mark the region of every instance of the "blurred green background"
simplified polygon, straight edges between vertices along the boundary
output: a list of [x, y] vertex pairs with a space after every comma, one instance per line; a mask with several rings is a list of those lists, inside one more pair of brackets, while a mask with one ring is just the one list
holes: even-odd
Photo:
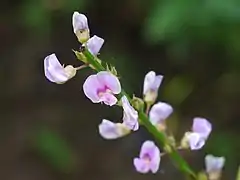
[[226, 157], [226, 165], [224, 172], [223, 179], [234, 179], [240, 160], [240, 145], [239, 141], [240, 117], [240, 0], [150, 0], [146, 1], [132, 0], [113, 1], [107, 0], [11, 0], [1, 2], [0, 30], [1, 44], [0, 52], [1, 103], [0, 138], [1, 142], [0, 155], [0, 180], [68, 180], [87, 179], [96, 180], [103, 179], [107, 180], [158, 179], [183, 179], [182, 175], [175, 168], [166, 156], [161, 160], [161, 169], [157, 175], [142, 175], [135, 172], [132, 162], [133, 157], [137, 156], [142, 142], [152, 138], [143, 128], [137, 132], [126, 137], [115, 141], [105, 141], [98, 134], [97, 128], [102, 118], [118, 121], [122, 118], [121, 108], [111, 108], [98, 104], [93, 104], [83, 95], [82, 86], [85, 79], [93, 71], [85, 69], [79, 72], [76, 77], [63, 85], [58, 85], [51, 83], [44, 77], [43, 68], [43, 61], [44, 57], [55, 51], [62, 64], [82, 65], [76, 59], [71, 49], [78, 49], [79, 45], [72, 29], [72, 14], [75, 10], [83, 13], [88, 16], [91, 35], [95, 34], [105, 39], [105, 43], [101, 51], [101, 58], [110, 63], [114, 64], [121, 75], [122, 83], [128, 91], [141, 97], [144, 76], [148, 71], [153, 70], [165, 76], [164, 82], [160, 88], [159, 100], [168, 102], [173, 105], [175, 110], [174, 114], [168, 121], [178, 140], [191, 126], [193, 117], [200, 116], [207, 118], [213, 125], [213, 131], [206, 145], [201, 151], [187, 152], [181, 153], [196, 170], [204, 169], [204, 156], [208, 153]]

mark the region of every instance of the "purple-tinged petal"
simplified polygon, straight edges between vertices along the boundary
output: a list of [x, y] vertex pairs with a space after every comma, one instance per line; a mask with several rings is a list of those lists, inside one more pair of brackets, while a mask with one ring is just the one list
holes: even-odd
[[187, 137], [189, 145], [191, 150], [198, 150], [202, 148], [205, 144], [205, 139], [201, 134], [197, 133], [193, 133], [195, 132], [187, 134]]
[[107, 105], [109, 105], [111, 106], [117, 103], [117, 99], [113, 94], [122, 92], [121, 91], [121, 87], [118, 78], [109, 72], [105, 71], [101, 71], [95, 75], [92, 75], [87, 78], [83, 85], [83, 89], [86, 96], [95, 103], [103, 102]]
[[173, 111], [172, 105], [171, 107], [169, 104], [163, 102], [159, 102], [155, 104], [154, 104], [151, 109], [149, 113], [150, 120], [154, 125], [158, 124], [163, 123], [164, 120], [168, 118]]
[[93, 55], [97, 55], [99, 52], [101, 48], [104, 43], [104, 39], [101, 38], [95, 35], [89, 39], [86, 43], [86, 45], [88, 49]]
[[134, 161], [135, 168], [140, 172], [142, 173], [146, 173], [150, 171], [152, 171], [152, 173], [156, 173], [158, 171], [160, 163], [161, 158], [160, 153], [160, 151], [156, 145], [151, 141], [145, 141], [142, 145], [140, 152], [139, 158], [135, 158]]
[[225, 158], [223, 157], [216, 157], [212, 155], [207, 155], [205, 158], [205, 160], [206, 172], [209, 173], [216, 171], [221, 171], [225, 163]]
[[102, 93], [104, 94], [100, 97], [100, 101], [103, 102], [107, 105], [111, 106], [115, 105], [118, 101], [118, 100], [115, 96], [110, 93]]
[[102, 137], [106, 139], [116, 139], [124, 136], [130, 133], [130, 130], [122, 124], [118, 123], [114, 123], [108, 120], [105, 119], [104, 118], [99, 126], [99, 132]]
[[157, 92], [159, 87], [160, 87], [161, 81], [162, 83], [163, 76], [160, 75], [156, 76], [156, 73], [153, 71], [151, 71], [147, 73], [144, 79], [143, 94], [145, 95], [150, 91], [152, 91]]
[[118, 78], [111, 73], [106, 71], [102, 71], [98, 73], [97, 76], [99, 83], [101, 83], [104, 87], [108, 89], [114, 94], [119, 94], [121, 91], [121, 86]]
[[163, 76], [161, 75], [157, 75], [155, 78], [154, 83], [152, 85], [152, 89], [156, 91], [158, 91], [159, 88], [163, 79]]
[[155, 80], [156, 74], [154, 71], [152, 71], [148, 72], [145, 76], [144, 81], [143, 91], [143, 93], [145, 96], [147, 92], [151, 89], [152, 85], [153, 84]]
[[133, 161], [136, 171], [137, 171], [141, 173], [145, 173], [144, 174], [148, 172], [150, 169], [149, 163], [148, 165], [143, 159], [138, 158], [134, 158], [134, 163]]
[[83, 85], [83, 90], [85, 94], [93, 103], [97, 103], [101, 102], [100, 98], [98, 94], [98, 89], [100, 89], [104, 88], [104, 85], [100, 84], [100, 82], [98, 80], [97, 75], [90, 75], [85, 81]]
[[161, 156], [160, 155], [160, 151], [158, 147], [156, 145], [154, 152], [154, 153], [151, 160], [150, 164], [150, 168], [152, 172], [152, 173], [156, 173], [158, 171], [160, 164]]
[[72, 18], [72, 22], [74, 33], [75, 33], [80, 30], [90, 29], [88, 27], [88, 22], [87, 17], [83, 14], [77, 13], [79, 12], [74, 12]]
[[65, 72], [64, 68], [60, 63], [57, 58], [55, 54], [52, 54], [48, 56], [44, 59], [44, 70], [46, 78], [52, 82], [58, 83], [60, 84], [66, 82], [69, 78], [67, 74]]
[[207, 138], [211, 132], [212, 128], [212, 126], [210, 122], [203, 118], [197, 117], [193, 119], [193, 122], [192, 131], [200, 134], [204, 137]]
[[158, 148], [155, 144], [154, 142], [148, 140], [146, 141], [142, 144], [142, 145], [140, 153], [140, 156], [138, 157], [143, 158], [147, 155], [146, 154], [148, 155], [150, 159], [154, 159], [157, 156], [161, 154], [159, 154], [160, 152]]
[[139, 128], [138, 117], [138, 113], [130, 104], [126, 96], [123, 96], [121, 99], [124, 112], [123, 117], [123, 124], [127, 125], [126, 126], [134, 131], [138, 130]]

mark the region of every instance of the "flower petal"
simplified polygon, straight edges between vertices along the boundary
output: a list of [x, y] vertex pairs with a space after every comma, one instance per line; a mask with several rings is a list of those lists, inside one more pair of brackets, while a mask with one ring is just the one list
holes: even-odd
[[208, 137], [211, 132], [212, 128], [212, 126], [210, 122], [203, 118], [197, 117], [193, 119], [193, 123], [192, 130], [194, 132], [199, 133], [206, 138]]
[[72, 22], [74, 33], [76, 34], [77, 31], [82, 30], [88, 29], [88, 22], [87, 17], [83, 14], [77, 13], [79, 12], [74, 12], [72, 18]]
[[158, 171], [160, 164], [161, 156], [160, 155], [160, 151], [158, 147], [156, 145], [154, 152], [154, 153], [151, 160], [150, 164], [150, 168], [152, 172], [152, 173], [156, 173]]
[[205, 138], [198, 133], [193, 133], [195, 132], [187, 134], [187, 137], [189, 145], [191, 150], [198, 150], [202, 148], [205, 144]]
[[[154, 143], [154, 142], [148, 140], [143, 143], [140, 152], [140, 156], [141, 162], [139, 161], [137, 161], [140, 167], [144, 167], [146, 168], [143, 163], [143, 162], [147, 164], [149, 166], [148, 168], [153, 172], [151, 173], [156, 173], [158, 171], [160, 163], [161, 158], [160, 154], [160, 150], [159, 149]], [[140, 166], [141, 165], [143, 166]]]
[[52, 54], [48, 56], [44, 59], [44, 70], [46, 78], [52, 82], [58, 83], [62, 83], [66, 82], [69, 78], [67, 74], [65, 72], [64, 68], [60, 63], [57, 58], [55, 54]]
[[161, 75], [157, 75], [155, 78], [154, 83], [152, 85], [152, 89], [156, 91], [158, 91], [159, 88], [163, 79], [163, 76]]
[[98, 95], [98, 89], [104, 88], [104, 86], [103, 85], [99, 83], [97, 76], [98, 75], [90, 75], [85, 81], [83, 85], [83, 90], [85, 94], [93, 103], [97, 103], [101, 102], [100, 97]]
[[114, 123], [108, 120], [105, 119], [104, 118], [99, 126], [99, 132], [102, 137], [106, 139], [116, 139], [124, 136], [130, 133], [130, 130], [122, 124], [118, 123]]
[[130, 104], [126, 96], [123, 96], [121, 99], [124, 112], [123, 119], [123, 124], [127, 125], [126, 126], [134, 131], [138, 130], [139, 128], [138, 117], [138, 113]]
[[146, 141], [142, 144], [142, 145], [140, 153], [140, 157], [139, 155], [140, 158], [144, 158], [146, 154], [149, 155], [150, 159], [154, 159], [156, 156], [160, 155], [160, 152], [158, 148], [153, 141], [148, 140]]
[[154, 71], [152, 71], [148, 72], [145, 76], [144, 81], [143, 94], [146, 95], [146, 94], [151, 88], [151, 87], [155, 80], [156, 74]]
[[134, 158], [134, 161], [133, 162], [136, 170], [141, 173], [145, 173], [144, 174], [148, 172], [150, 168], [148, 164], [143, 160], [139, 158]]
[[156, 73], [153, 71], [151, 71], [147, 73], [144, 79], [144, 81], [143, 94], [146, 95], [148, 91], [158, 91], [158, 87], [159, 88], [163, 78], [164, 77], [160, 75], [156, 76]]
[[97, 55], [99, 52], [101, 48], [104, 43], [104, 39], [101, 38], [95, 35], [89, 39], [86, 43], [86, 45], [88, 49], [93, 55]]
[[121, 91], [121, 86], [118, 78], [111, 73], [106, 71], [102, 71], [98, 73], [97, 72], [97, 77], [99, 82], [105, 87], [106, 87], [114, 94], [119, 94]]
[[152, 107], [149, 113], [150, 120], [154, 125], [162, 123], [165, 119], [167, 119], [172, 112], [173, 112], [173, 107], [168, 104], [163, 102], [159, 102], [152, 106]]
[[225, 163], [225, 158], [223, 157], [216, 157], [212, 155], [207, 155], [205, 158], [205, 160], [206, 172], [211, 173], [209, 172], [217, 171], [221, 171], [221, 170], [223, 167]]
[[100, 97], [100, 101], [105, 103], [107, 105], [111, 106], [115, 105], [118, 101], [118, 100], [115, 96], [110, 93], [105, 93]]

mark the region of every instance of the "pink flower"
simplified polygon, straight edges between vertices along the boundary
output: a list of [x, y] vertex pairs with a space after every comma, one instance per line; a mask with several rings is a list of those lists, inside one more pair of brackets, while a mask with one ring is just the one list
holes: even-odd
[[44, 59], [44, 71], [45, 75], [49, 81], [59, 84], [63, 84], [64, 83], [76, 75], [76, 70], [73, 66], [69, 65], [64, 68], [60, 63], [57, 58], [55, 54], [52, 54], [48, 56]]
[[134, 158], [134, 160], [133, 162], [135, 167], [138, 172], [142, 173], [146, 173], [150, 171], [152, 171], [152, 173], [156, 173], [158, 171], [160, 163], [161, 158], [160, 154], [160, 150], [159, 149], [154, 143], [155, 142], [149, 141], [145, 141], [142, 146], [141, 149], [140, 153], [139, 158]]
[[106, 71], [102, 71], [94, 75], [90, 75], [86, 80], [83, 85], [83, 90], [85, 94], [93, 103], [97, 103], [102, 102], [106, 104], [107, 105], [112, 106], [116, 104], [118, 100], [117, 99], [117, 98], [113, 95], [118, 94], [121, 92], [121, 86], [119, 81], [118, 78], [111, 73]]
[[123, 96], [121, 99], [124, 112], [123, 119], [123, 124], [127, 126], [130, 129], [134, 131], [138, 130], [139, 126], [138, 119], [138, 113], [130, 104], [126, 96]]
[[99, 132], [102, 137], [106, 139], [116, 139], [124, 136], [130, 133], [131, 132], [130, 129], [123, 124], [119, 123], [114, 123], [108, 120], [105, 119], [104, 118], [99, 126]]
[[186, 137], [191, 150], [198, 150], [202, 148], [205, 144], [205, 143], [209, 136], [212, 130], [212, 126], [210, 122], [203, 118], [196, 117], [195, 119], [194, 117], [192, 128], [192, 132], [186, 133]]
[[124, 136], [130, 133], [132, 129], [134, 131], [138, 130], [139, 126], [138, 121], [138, 114], [136, 110], [131, 106], [126, 96], [124, 96], [121, 98], [123, 109], [123, 122], [121, 123], [114, 123], [108, 120], [104, 119], [102, 121], [100, 125], [99, 126], [99, 132], [102, 137], [106, 139], [116, 139]]

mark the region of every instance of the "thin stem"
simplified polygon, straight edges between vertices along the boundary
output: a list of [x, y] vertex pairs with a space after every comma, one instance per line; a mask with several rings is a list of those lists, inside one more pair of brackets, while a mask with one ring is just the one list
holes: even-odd
[[145, 113], [148, 115], [151, 105], [152, 104], [148, 103], [146, 105], [146, 109]]
[[[173, 161], [181, 171], [190, 176], [194, 179], [198, 178], [197, 177], [193, 170], [192, 170], [188, 164], [182, 157], [175, 148], [175, 147], [172, 146], [167, 137], [165, 134], [157, 130], [157, 129], [150, 121], [148, 117], [144, 112], [140, 111], [138, 111], [139, 117], [141, 119], [142, 125], [146, 127], [146, 128], [154, 137], [158, 143], [164, 147], [167, 147], [168, 151], [167, 152], [170, 156]], [[90, 64], [94, 67], [97, 72], [106, 70], [99, 62], [97, 58], [90, 53], [86, 48], [83, 52], [89, 63]], [[130, 97], [122, 88], [120, 95], [125, 95], [129, 100], [130, 98]]]
[[76, 70], [80, 70], [89, 66], [85, 64], [78, 67], [75, 67]]

